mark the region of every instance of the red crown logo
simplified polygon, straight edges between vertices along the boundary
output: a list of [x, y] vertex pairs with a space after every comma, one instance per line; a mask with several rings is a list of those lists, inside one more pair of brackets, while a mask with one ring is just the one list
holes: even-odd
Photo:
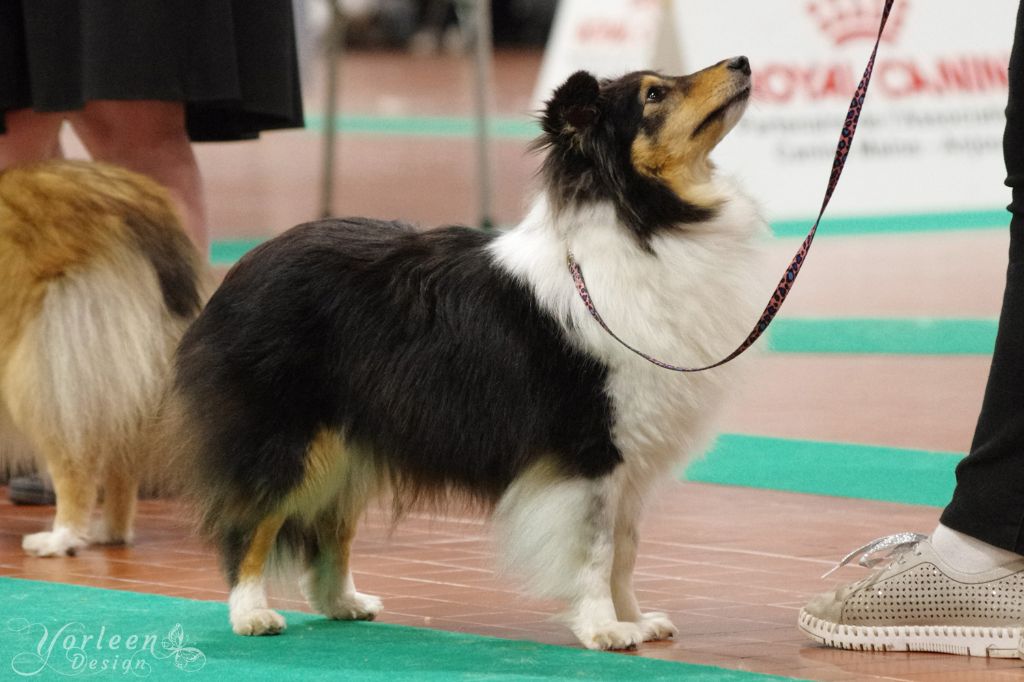
[[[878, 29], [881, 13], [882, 3], [874, 0], [813, 0], [807, 4], [807, 11], [820, 30], [832, 40], [834, 44], [841, 45], [851, 41], [862, 40], [874, 41], [878, 34]], [[906, 11], [895, 12], [895, 8], [890, 15], [883, 38], [883, 42], [895, 42]], [[908, 2], [901, 2], [900, 7], [904, 6]]]

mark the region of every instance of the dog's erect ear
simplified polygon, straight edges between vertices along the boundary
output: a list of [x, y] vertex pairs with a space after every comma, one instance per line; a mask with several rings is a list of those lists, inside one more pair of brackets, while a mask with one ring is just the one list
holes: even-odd
[[577, 71], [556, 89], [552, 97], [547, 103], [542, 122], [544, 131], [555, 138], [564, 135], [572, 137], [585, 132], [595, 124], [599, 117], [598, 99], [600, 94], [600, 87], [596, 77], [585, 71]]

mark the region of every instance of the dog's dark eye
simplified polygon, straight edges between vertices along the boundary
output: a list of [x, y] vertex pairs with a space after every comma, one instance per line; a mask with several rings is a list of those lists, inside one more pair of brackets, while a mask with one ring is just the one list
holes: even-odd
[[662, 101], [666, 94], [666, 89], [661, 86], [651, 86], [646, 93], [646, 103], [657, 103]]

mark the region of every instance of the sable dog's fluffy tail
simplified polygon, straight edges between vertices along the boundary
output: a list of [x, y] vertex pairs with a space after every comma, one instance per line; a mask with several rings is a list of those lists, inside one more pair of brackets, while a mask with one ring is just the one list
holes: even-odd
[[12, 169], [0, 174], [0, 325], [0, 413], [51, 466], [57, 461], [70, 477], [107, 477], [104, 488], [119, 474], [142, 475], [156, 471], [160, 455], [152, 440], [152, 426], [165, 390], [172, 353], [185, 328], [200, 310], [206, 287], [200, 257], [181, 228], [164, 189], [145, 177], [103, 164], [59, 161]]

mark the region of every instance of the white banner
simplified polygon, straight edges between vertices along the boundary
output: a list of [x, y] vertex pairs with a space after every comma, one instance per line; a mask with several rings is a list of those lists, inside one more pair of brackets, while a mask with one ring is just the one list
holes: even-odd
[[585, 69], [601, 77], [615, 77], [634, 70], [656, 68], [674, 72], [680, 68], [679, 54], [675, 41], [670, 34], [675, 25], [670, 21], [669, 0], [562, 0], [558, 6], [534, 95], [535, 108], [539, 110], [557, 86], [576, 70]]
[[[830, 215], [879, 215], [999, 210], [1010, 201], [1000, 149], [1007, 95], [1007, 69], [1017, 6], [1016, 0], [896, 0], [885, 34], [850, 159], [830, 207]], [[749, 191], [763, 204], [769, 219], [806, 218], [817, 214], [848, 105], [866, 63], [877, 32], [882, 0], [674, 0], [676, 32], [687, 73], [733, 55], [747, 54], [753, 66], [755, 94], [744, 119], [714, 154], [720, 166], [742, 178]]]

